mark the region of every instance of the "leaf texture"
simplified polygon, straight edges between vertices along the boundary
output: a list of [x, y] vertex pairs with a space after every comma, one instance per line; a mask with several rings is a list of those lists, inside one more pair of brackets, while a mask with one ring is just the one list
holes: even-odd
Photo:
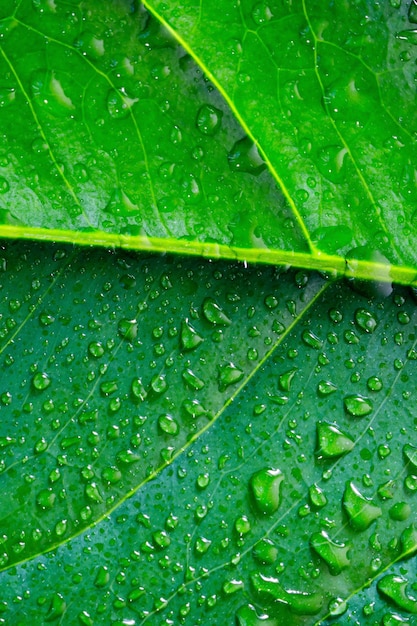
[[[133, 253], [10, 242], [2, 251], [2, 385], [1, 396], [2, 590], [1, 617], [6, 624], [48, 623], [73, 624], [187, 624], [290, 625], [367, 623], [374, 624], [412, 623], [416, 612], [413, 585], [417, 542], [415, 497], [417, 493], [414, 394], [416, 350], [414, 294], [406, 288], [334, 281], [300, 271], [171, 258], [144, 258]], [[13, 298], [5, 285], [14, 285]]]

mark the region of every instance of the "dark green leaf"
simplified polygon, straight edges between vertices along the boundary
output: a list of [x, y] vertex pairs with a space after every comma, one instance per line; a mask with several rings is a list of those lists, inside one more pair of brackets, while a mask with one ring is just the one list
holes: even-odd
[[[8, 624], [48, 623], [75, 624], [187, 624], [290, 625], [367, 623], [374, 624], [412, 623], [415, 607], [414, 574], [417, 543], [415, 445], [416, 308], [411, 293], [400, 287], [387, 294], [358, 294], [356, 286], [304, 273], [213, 262], [139, 256], [129, 253], [10, 243], [3, 248], [1, 268], [2, 378], [1, 398], [2, 588], [1, 619]], [[373, 318], [373, 333], [360, 322]]]

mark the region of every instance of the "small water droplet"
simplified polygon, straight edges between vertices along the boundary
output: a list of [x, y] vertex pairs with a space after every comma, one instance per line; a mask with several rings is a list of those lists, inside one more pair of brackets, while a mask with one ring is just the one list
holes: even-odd
[[192, 370], [188, 368], [182, 373], [182, 377], [185, 382], [193, 389], [197, 391], [203, 388], [205, 385], [204, 381], [199, 378]]
[[320, 508], [324, 507], [327, 503], [327, 499], [323, 491], [317, 484], [313, 484], [309, 489], [309, 497], [311, 505], [316, 508]]
[[133, 341], [137, 336], [138, 328], [138, 324], [136, 319], [121, 319], [118, 324], [118, 332], [121, 337], [129, 341]]
[[318, 394], [325, 397], [337, 391], [337, 387], [335, 384], [328, 380], [323, 380], [318, 383], [318, 385], [317, 390]]
[[410, 3], [408, 13], [408, 18], [411, 23], [413, 23], [417, 24], [417, 1], [415, 0], [410, 0]]
[[33, 387], [37, 390], [41, 391], [47, 389], [51, 383], [51, 380], [48, 374], [44, 372], [38, 372], [33, 376], [32, 383]]
[[351, 395], [344, 398], [344, 405], [346, 412], [355, 417], [363, 417], [369, 415], [373, 410], [373, 405], [371, 401], [367, 398], [360, 395]]
[[104, 353], [104, 347], [101, 342], [98, 342], [94, 341], [96, 342], [91, 342], [88, 347], [89, 354], [94, 357], [97, 358], [101, 357]]
[[159, 395], [163, 393], [167, 390], [168, 386], [168, 384], [166, 380], [165, 374], [157, 374], [152, 378], [151, 383], [151, 387], [154, 392]]
[[215, 133], [220, 127], [223, 114], [222, 111], [211, 105], [205, 104], [199, 110], [197, 115], [196, 124], [199, 131], [204, 135], [214, 135]]
[[363, 308], [355, 310], [355, 322], [358, 327], [367, 333], [373, 333], [378, 325], [378, 322], [375, 316], [369, 311]]
[[280, 375], [278, 380], [280, 389], [285, 392], [289, 392], [290, 390], [291, 384], [297, 371], [297, 368], [292, 368], [292, 369]]
[[275, 562], [278, 556], [278, 549], [272, 540], [268, 538], [264, 538], [258, 542], [255, 546], [253, 550], [253, 556], [259, 563], [263, 564], [267, 564], [271, 565]]

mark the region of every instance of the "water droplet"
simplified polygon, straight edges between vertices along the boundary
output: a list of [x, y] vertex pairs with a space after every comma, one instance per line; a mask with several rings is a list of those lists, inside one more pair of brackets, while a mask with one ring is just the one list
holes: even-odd
[[333, 308], [329, 310], [329, 316], [332, 321], [336, 324], [340, 323], [343, 319], [343, 313], [338, 310]]
[[219, 385], [221, 390], [223, 390], [229, 386], [238, 382], [243, 378], [244, 372], [232, 363], [228, 363], [228, 364], [221, 366], [219, 372]]
[[249, 533], [251, 529], [251, 525], [249, 520], [247, 516], [243, 515], [235, 520], [235, 529], [238, 534], [243, 535]]
[[188, 368], [182, 373], [182, 377], [185, 382], [193, 389], [197, 391], [203, 388], [205, 385], [204, 381], [199, 378], [192, 370]]
[[167, 390], [168, 386], [165, 375], [163, 374], [157, 374], [152, 378], [151, 383], [151, 387], [154, 392], [159, 395], [163, 393]]
[[350, 548], [349, 545], [332, 541], [326, 531], [324, 531], [313, 533], [310, 539], [310, 545], [315, 551], [327, 564], [332, 575], [338, 575], [344, 569], [350, 566], [350, 560], [347, 555]]
[[223, 114], [222, 111], [211, 105], [205, 104], [199, 110], [197, 115], [196, 124], [199, 131], [204, 135], [214, 135], [215, 133], [220, 127]]
[[403, 447], [403, 454], [407, 465], [409, 464], [413, 467], [411, 468], [417, 469], [417, 447], [414, 446], [410, 444], [405, 444]]
[[0, 176], [0, 194], [5, 194], [10, 188], [10, 186], [6, 178]]
[[171, 415], [167, 414], [164, 414], [158, 417], [158, 425], [161, 431], [166, 434], [174, 436], [178, 434], [179, 430], [179, 426], [175, 419]]
[[45, 621], [50, 622], [59, 620], [64, 614], [66, 610], [67, 606], [65, 601], [63, 597], [60, 593], [54, 593], [49, 607], [49, 610], [45, 618]]
[[409, 504], [404, 502], [398, 502], [392, 506], [389, 510], [389, 515], [393, 520], [398, 521], [405, 521], [410, 516], [411, 512], [411, 508]]
[[224, 312], [220, 306], [211, 298], [206, 298], [203, 303], [203, 313], [206, 319], [213, 324], [223, 326], [228, 326], [232, 323], [230, 319]]
[[121, 337], [129, 341], [132, 341], [137, 338], [138, 324], [136, 319], [121, 319], [118, 324], [118, 332]]
[[388, 598], [401, 609], [413, 614], [417, 614], [417, 599], [407, 594], [408, 580], [404, 577], [392, 574], [389, 574], [380, 579], [377, 584], [377, 588], [380, 593]]
[[324, 507], [327, 503], [327, 499], [323, 491], [317, 484], [313, 484], [309, 489], [309, 497], [311, 505], [316, 508], [320, 508]]
[[322, 341], [310, 330], [304, 330], [302, 334], [302, 339], [305, 344], [306, 345], [314, 349], [320, 349], [322, 346]]
[[56, 500], [56, 494], [50, 489], [45, 489], [40, 492], [37, 497], [36, 501], [41, 510], [45, 511], [46, 510], [50, 510], [53, 506]]
[[380, 378], [379, 378], [375, 376], [369, 378], [367, 382], [367, 386], [370, 391], [379, 391], [383, 388], [383, 384]]
[[357, 326], [367, 333], [373, 333], [378, 325], [378, 322], [376, 318], [371, 312], [365, 309], [361, 308], [355, 311], [355, 322]]
[[204, 537], [197, 537], [195, 544], [195, 552], [199, 555], [205, 554], [207, 552], [211, 545], [212, 541]]
[[269, 603], [274, 602], [287, 604], [291, 611], [299, 615], [316, 615], [321, 609], [323, 604], [323, 600], [320, 593], [307, 593], [296, 590], [287, 590], [282, 586], [277, 578], [264, 576], [262, 573], [256, 573], [251, 576], [252, 586], [259, 597], [266, 600]]
[[349, 436], [341, 431], [334, 424], [322, 421], [321, 421], [317, 423], [317, 451], [316, 453], [319, 459], [324, 458], [331, 458], [340, 456], [349, 452], [354, 448], [355, 443]]
[[358, 395], [353, 395], [345, 397], [344, 402], [345, 410], [351, 415], [355, 417], [362, 417], [366, 416], [372, 412], [373, 406], [371, 402], [368, 398]]
[[236, 142], [228, 154], [229, 168], [235, 172], [243, 172], [257, 176], [266, 169], [266, 164], [259, 154], [256, 144], [248, 137], [244, 137], [244, 138]]
[[278, 510], [281, 500], [280, 489], [284, 477], [282, 473], [279, 469], [271, 468], [264, 468], [253, 474], [250, 480], [250, 488], [257, 508], [259, 512], [265, 515], [271, 515]]
[[353, 529], [357, 531], [365, 531], [378, 517], [382, 515], [382, 510], [371, 501], [363, 496], [352, 482], [351, 482], [346, 485], [343, 497], [343, 506], [349, 519], [349, 522]]
[[107, 567], [105, 566], [100, 566], [98, 569], [94, 582], [94, 585], [99, 588], [102, 588], [106, 586], [110, 581], [110, 574]]
[[253, 556], [259, 563], [263, 564], [267, 564], [271, 565], [275, 562], [278, 556], [278, 549], [272, 540], [268, 538], [264, 538], [258, 542], [255, 546], [253, 550]]
[[335, 384], [328, 380], [323, 380], [318, 383], [317, 391], [319, 395], [323, 396], [327, 396], [337, 391], [337, 387]]
[[37, 390], [41, 391], [47, 389], [51, 383], [51, 380], [48, 374], [44, 372], [38, 372], [33, 376], [32, 383], [33, 387]]
[[181, 330], [181, 345], [183, 350], [188, 351], [193, 350], [199, 346], [204, 340], [197, 332], [194, 328], [189, 321], [187, 317], [182, 323]]
[[132, 395], [135, 400], [143, 402], [146, 398], [147, 397], [147, 393], [145, 388], [140, 378], [136, 378], [132, 380], [131, 387], [131, 391]]
[[328, 606], [329, 608], [329, 614], [333, 617], [339, 616], [344, 614], [347, 610], [348, 606], [347, 602], [341, 598], [335, 598], [330, 601]]
[[98, 485], [94, 482], [93, 482], [86, 485], [85, 492], [86, 497], [97, 504], [103, 502], [103, 499], [99, 490]]
[[264, 2], [260, 2], [255, 4], [252, 10], [252, 17], [257, 26], [269, 21], [272, 17], [272, 13], [268, 5]]
[[108, 381], [101, 383], [100, 387], [100, 391], [103, 396], [107, 397], [112, 394], [116, 392], [118, 389], [118, 384], [116, 380], [112, 381]]
[[104, 468], [102, 472], [102, 477], [104, 481], [110, 484], [115, 484], [121, 480], [122, 478], [122, 474], [120, 470], [116, 467], [115, 466], [111, 466], [111, 467]]
[[233, 579], [229, 581], [226, 581], [223, 585], [223, 591], [226, 595], [230, 595], [244, 588], [244, 584], [243, 581], [237, 579]]
[[236, 614], [237, 626], [278, 626], [277, 622], [274, 618], [270, 620], [268, 615], [264, 613], [259, 616], [254, 606], [250, 604], [240, 607]]
[[415, 0], [411, 0], [410, 3], [408, 13], [408, 18], [411, 23], [416, 23], [417, 25], [417, 1]]
[[110, 115], [114, 119], [122, 119], [126, 117], [129, 113], [132, 107], [138, 100], [138, 98], [129, 98], [123, 90], [111, 90], [107, 97], [107, 109]]
[[397, 33], [396, 36], [397, 38], [407, 42], [413, 45], [417, 45], [417, 29], [413, 29], [415, 30], [404, 30]]
[[295, 375], [297, 371], [297, 367], [292, 369], [280, 375], [278, 380], [280, 389], [285, 392], [289, 392], [290, 390], [291, 384]]
[[91, 356], [97, 358], [101, 357], [104, 353], [104, 348], [101, 342], [91, 342], [88, 347], [88, 350]]

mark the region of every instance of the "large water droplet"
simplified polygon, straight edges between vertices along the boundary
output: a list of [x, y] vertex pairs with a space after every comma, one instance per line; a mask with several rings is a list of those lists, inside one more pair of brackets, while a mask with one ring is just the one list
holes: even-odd
[[373, 408], [372, 402], [367, 398], [360, 395], [350, 395], [345, 398], [344, 401], [345, 410], [351, 415], [355, 417], [362, 417], [366, 416], [372, 412]]
[[333, 424], [326, 422], [317, 422], [317, 453], [318, 458], [331, 458], [340, 456], [351, 451], [355, 445], [353, 440], [346, 434], [341, 431]]
[[48, 374], [44, 372], [38, 372], [33, 376], [32, 383], [33, 387], [37, 390], [41, 391], [44, 390], [50, 386], [51, 380]]
[[181, 345], [183, 350], [188, 351], [193, 350], [199, 346], [204, 340], [197, 332], [194, 328], [190, 323], [188, 319], [184, 319], [182, 323], [181, 330]]
[[260, 573], [256, 573], [251, 576], [252, 586], [259, 597], [267, 601], [268, 603], [275, 602], [287, 604], [292, 612], [299, 615], [314, 615], [318, 613], [322, 607], [324, 601], [320, 593], [307, 593], [296, 590], [287, 590], [282, 586], [277, 578], [272, 577], [268, 577]]
[[302, 339], [305, 344], [309, 347], [313, 348], [314, 349], [320, 349], [322, 346], [322, 341], [310, 330], [304, 330], [302, 334]]
[[243, 378], [244, 372], [232, 363], [228, 363], [228, 364], [221, 366], [219, 372], [219, 386], [221, 390], [225, 389], [229, 386], [238, 382]]
[[390, 599], [399, 608], [413, 614], [417, 614], [417, 600], [415, 597], [407, 595], [408, 580], [401, 576], [390, 574], [380, 579], [377, 584], [377, 588], [379, 592]]
[[261, 157], [255, 144], [249, 137], [244, 137], [244, 138], [236, 142], [228, 154], [229, 165], [231, 170], [237, 172], [245, 172], [257, 176], [266, 169], [266, 164]]
[[267, 515], [271, 515], [278, 510], [281, 500], [280, 492], [281, 484], [284, 478], [283, 474], [279, 469], [271, 468], [264, 468], [253, 474], [250, 480], [250, 487], [255, 503], [256, 507], [260, 513]]
[[310, 538], [310, 545], [315, 551], [327, 564], [332, 575], [338, 575], [344, 569], [350, 566], [350, 560], [347, 555], [350, 548], [350, 546], [343, 543], [337, 543], [331, 540], [327, 532], [323, 530], [323, 531], [314, 533]]
[[346, 485], [343, 497], [343, 506], [349, 519], [349, 522], [353, 529], [359, 531], [365, 531], [378, 517], [382, 515], [382, 511], [380, 507], [375, 505], [372, 501], [366, 498], [362, 495], [354, 484], [351, 482]]
[[166, 434], [174, 436], [178, 434], [179, 430], [179, 426], [175, 419], [169, 414], [163, 414], [158, 419], [158, 425], [161, 431]]
[[231, 322], [230, 318], [226, 315], [220, 306], [211, 298], [206, 298], [203, 303], [203, 313], [206, 319], [210, 322], [215, 325], [226, 326], [230, 326]]

